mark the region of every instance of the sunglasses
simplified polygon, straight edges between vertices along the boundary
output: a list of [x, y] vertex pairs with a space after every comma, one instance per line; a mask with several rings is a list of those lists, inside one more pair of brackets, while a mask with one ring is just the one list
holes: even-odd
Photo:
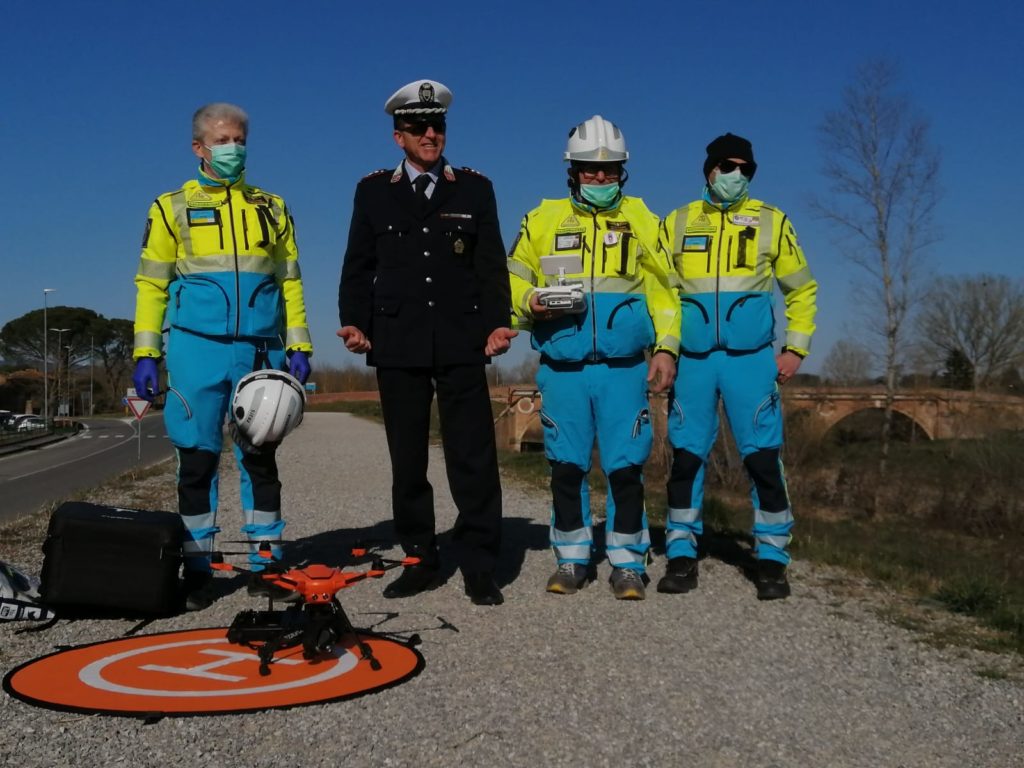
[[596, 180], [599, 174], [603, 173], [605, 179], [613, 182], [619, 180], [621, 176], [621, 167], [616, 164], [612, 165], [601, 165], [579, 166], [578, 171], [580, 178], [585, 181], [591, 181]]
[[436, 134], [444, 134], [446, 131], [446, 123], [443, 121], [422, 121], [403, 126], [398, 130], [416, 136], [423, 136], [427, 132], [428, 128], [432, 128]]
[[753, 163], [744, 162], [738, 163], [727, 159], [721, 161], [717, 164], [717, 168], [723, 173], [730, 173], [738, 168], [743, 176], [751, 178], [756, 167]]

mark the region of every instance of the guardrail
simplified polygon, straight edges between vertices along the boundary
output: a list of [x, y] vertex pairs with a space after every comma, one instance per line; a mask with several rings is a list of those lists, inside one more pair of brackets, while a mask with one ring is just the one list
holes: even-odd
[[4, 429], [0, 430], [0, 446], [7, 447], [16, 446], [23, 443], [36, 442], [41, 438], [70, 436], [79, 432], [82, 428], [81, 423], [67, 419], [54, 420], [48, 427], [21, 431]]

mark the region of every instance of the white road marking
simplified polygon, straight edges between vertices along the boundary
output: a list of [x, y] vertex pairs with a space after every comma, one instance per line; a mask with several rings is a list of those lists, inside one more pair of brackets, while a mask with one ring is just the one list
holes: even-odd
[[[85, 456], [80, 457], [20, 475], [8, 478], [5, 478], [5, 482], [18, 480], [65, 466], [78, 462], [90, 459], [98, 455], [122, 446], [127, 440], [111, 445]], [[109, 435], [99, 435], [98, 439], [109, 439]], [[133, 435], [127, 439], [135, 439]]]

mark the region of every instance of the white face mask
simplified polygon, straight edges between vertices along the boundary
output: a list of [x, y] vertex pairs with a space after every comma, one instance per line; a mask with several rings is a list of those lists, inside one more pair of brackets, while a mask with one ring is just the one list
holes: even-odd
[[737, 168], [729, 173], [723, 173], [719, 171], [714, 181], [710, 185], [710, 189], [715, 196], [724, 203], [731, 204], [742, 198], [747, 194], [749, 186], [749, 179], [741, 173], [741, 169]]

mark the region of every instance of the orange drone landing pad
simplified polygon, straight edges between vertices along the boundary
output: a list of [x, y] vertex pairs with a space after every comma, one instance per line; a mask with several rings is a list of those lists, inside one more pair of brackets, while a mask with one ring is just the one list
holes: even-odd
[[176, 716], [221, 714], [313, 704], [349, 698], [399, 684], [419, 673], [424, 664], [421, 654], [403, 642], [369, 634], [360, 634], [382, 666], [374, 672], [350, 638], [331, 655], [310, 661], [303, 659], [301, 647], [277, 652], [269, 676], [259, 676], [257, 651], [227, 642], [226, 630], [214, 628], [130, 637], [70, 648], [23, 664], [6, 675], [2, 687], [11, 695], [33, 705], [68, 711], [144, 717], [156, 715]]

